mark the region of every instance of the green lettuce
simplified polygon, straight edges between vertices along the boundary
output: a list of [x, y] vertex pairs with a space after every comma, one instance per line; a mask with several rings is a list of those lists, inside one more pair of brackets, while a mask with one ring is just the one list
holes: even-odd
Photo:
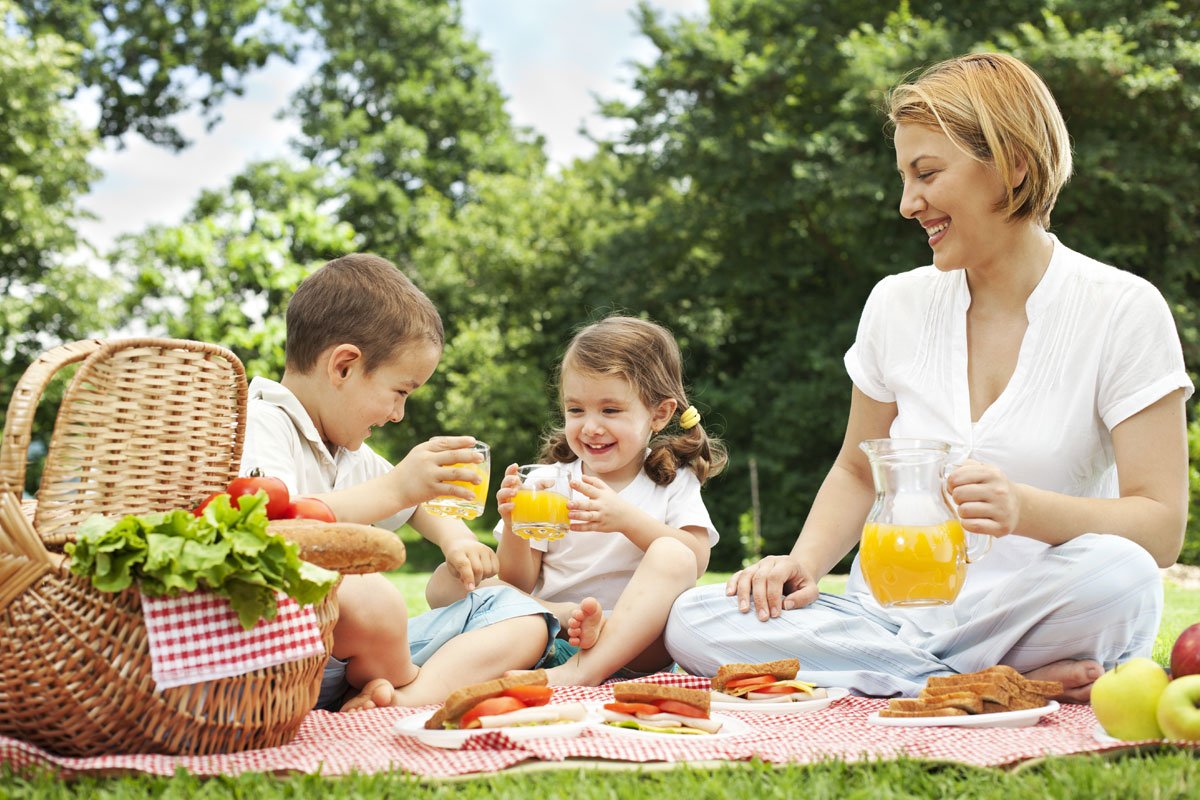
[[337, 573], [300, 560], [297, 544], [267, 532], [266, 493], [261, 491], [256, 496], [242, 496], [236, 508], [225, 493], [214, 498], [199, 517], [186, 510], [127, 516], [117, 520], [99, 515], [91, 516], [80, 525], [76, 542], [63, 548], [71, 557], [70, 570], [89, 579], [97, 589], [118, 593], [136, 582], [147, 596], [171, 596], [204, 588], [228, 599], [244, 629], [250, 629], [261, 619], [273, 619], [277, 613], [275, 593], [280, 590], [304, 606], [320, 602], [336, 582]]

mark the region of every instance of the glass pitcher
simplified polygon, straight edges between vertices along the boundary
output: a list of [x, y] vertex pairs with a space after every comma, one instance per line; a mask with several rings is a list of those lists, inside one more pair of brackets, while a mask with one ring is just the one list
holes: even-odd
[[991, 537], [975, 535], [976, 544], [970, 546], [944, 482], [952, 461], [962, 449], [934, 439], [868, 439], [859, 445], [869, 458], [876, 496], [863, 528], [859, 557], [861, 571], [876, 600], [883, 607], [919, 607], [951, 604], [959, 594], [966, 576], [966, 565], [981, 558], [991, 546]]

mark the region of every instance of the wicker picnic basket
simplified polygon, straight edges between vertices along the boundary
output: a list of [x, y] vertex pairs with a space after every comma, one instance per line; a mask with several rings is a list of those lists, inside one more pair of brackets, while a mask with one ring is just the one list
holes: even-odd
[[[216, 345], [165, 338], [75, 342], [48, 351], [25, 371], [10, 401], [0, 453], [0, 732], [63, 755], [90, 756], [119, 752], [209, 754], [275, 746], [289, 742], [316, 699], [325, 658], [318, 656], [215, 681], [158, 691], [153, 680], [139, 595], [135, 587], [117, 594], [98, 591], [85, 579], [67, 572], [59, 552], [82, 520], [94, 513], [119, 516], [189, 507], [236, 476], [242, 450], [247, 388], [243, 366], [233, 353]], [[34, 411], [53, 375], [65, 366], [82, 361], [60, 404], [36, 503], [20, 504]], [[334, 591], [315, 608], [326, 651], [330, 650], [338, 610]]]

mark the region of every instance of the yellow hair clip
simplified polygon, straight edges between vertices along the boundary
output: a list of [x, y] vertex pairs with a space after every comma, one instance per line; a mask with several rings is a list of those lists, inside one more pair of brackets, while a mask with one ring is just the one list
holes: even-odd
[[679, 427], [684, 430], [689, 430], [699, 424], [701, 416], [697, 409], [693, 406], [689, 406], [685, 411], [681, 413], [679, 420]]

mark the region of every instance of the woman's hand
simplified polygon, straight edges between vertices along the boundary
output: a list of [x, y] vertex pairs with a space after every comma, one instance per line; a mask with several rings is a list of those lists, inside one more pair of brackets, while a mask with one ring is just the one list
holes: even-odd
[[804, 607], [814, 602], [819, 593], [818, 583], [807, 567], [794, 557], [790, 556], [770, 556], [733, 574], [727, 583], [726, 590], [727, 596], [737, 596], [739, 610], [744, 613], [748, 612], [752, 601], [760, 621], [778, 617], [782, 611]]
[[625, 532], [627, 527], [629, 504], [602, 480], [593, 476], [584, 475], [570, 483], [576, 495], [568, 504], [571, 531]]
[[954, 470], [947, 478], [947, 488], [958, 509], [958, 514], [966, 532], [1000, 537], [1012, 533], [1018, 527], [1020, 515], [1020, 502], [1017, 486], [996, 466], [968, 460]]

